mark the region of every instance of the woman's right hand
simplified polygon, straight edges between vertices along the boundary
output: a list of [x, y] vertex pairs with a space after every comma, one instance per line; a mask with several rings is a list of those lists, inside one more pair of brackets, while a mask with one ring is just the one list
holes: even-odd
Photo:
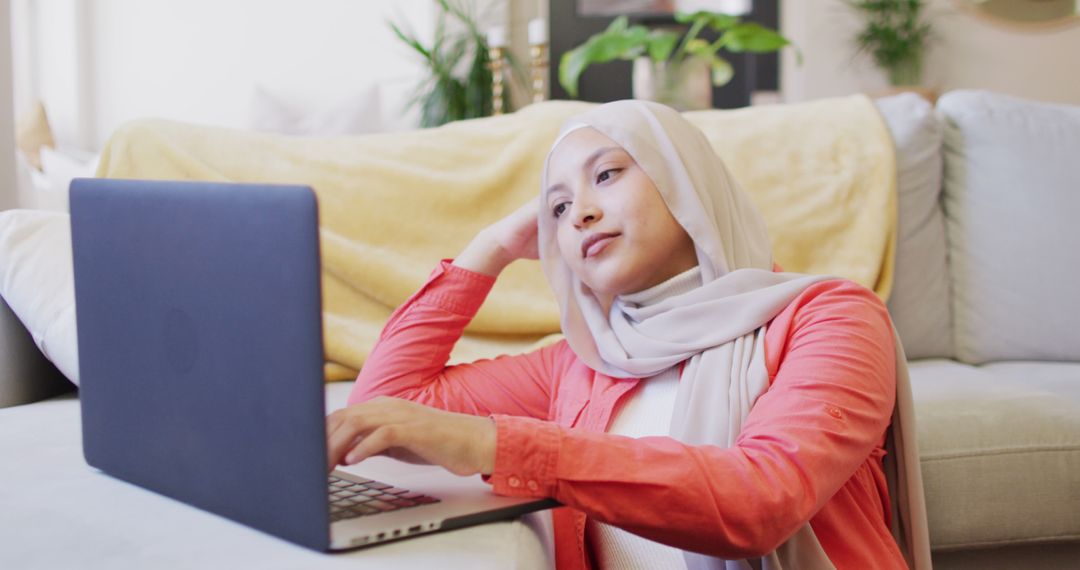
[[512, 213], [480, 232], [485, 233], [513, 260], [520, 259], [538, 259], [538, 201], [533, 199], [528, 201]]
[[532, 199], [507, 216], [480, 231], [461, 254], [454, 260], [453, 264], [476, 272], [495, 275], [512, 262], [518, 259], [538, 259], [538, 200]]

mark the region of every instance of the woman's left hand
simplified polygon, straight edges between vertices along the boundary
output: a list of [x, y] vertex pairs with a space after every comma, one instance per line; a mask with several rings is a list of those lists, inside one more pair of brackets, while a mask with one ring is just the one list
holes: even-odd
[[328, 457], [328, 471], [339, 465], [352, 465], [374, 455], [383, 455], [414, 463], [437, 464], [458, 475], [491, 474], [494, 467], [496, 442], [496, 426], [491, 418], [448, 412], [400, 399], [385, 397], [379, 397], [334, 412], [327, 417]]

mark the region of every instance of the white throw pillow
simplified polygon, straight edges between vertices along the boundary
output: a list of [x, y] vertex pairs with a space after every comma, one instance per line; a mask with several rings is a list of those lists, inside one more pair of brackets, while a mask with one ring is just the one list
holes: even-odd
[[952, 357], [952, 319], [949, 295], [945, 225], [941, 204], [943, 127], [931, 104], [917, 94], [905, 93], [877, 100], [876, 104], [890, 130], [896, 151], [898, 195], [898, 240], [896, 252], [894, 284], [888, 307], [909, 359], [940, 357]]
[[940, 98], [937, 108], [945, 118], [945, 205], [952, 289], [956, 358], [970, 364], [1010, 360], [1080, 361], [1080, 336], [1077, 332], [1080, 298], [1077, 294], [1080, 228], [1075, 217], [1080, 210], [1080, 106], [1043, 103], [982, 91], [954, 91]]
[[27, 208], [52, 210], [68, 212], [68, 192], [71, 181], [75, 178], [93, 177], [96, 172], [100, 155], [72, 149], [57, 149], [42, 147], [39, 153], [42, 171], [30, 170], [29, 175], [32, 182], [32, 193], [23, 198], [20, 205]]
[[9, 210], [0, 213], [0, 294], [30, 333], [35, 343], [46, 357], [73, 383], [78, 384], [79, 379], [73, 273], [69, 217], [66, 213], [34, 210]]
[[248, 125], [251, 129], [289, 135], [318, 136], [352, 135], [379, 132], [383, 130], [379, 89], [377, 85], [372, 85], [360, 91], [327, 104], [289, 102], [284, 96], [259, 86], [255, 87], [251, 98]]

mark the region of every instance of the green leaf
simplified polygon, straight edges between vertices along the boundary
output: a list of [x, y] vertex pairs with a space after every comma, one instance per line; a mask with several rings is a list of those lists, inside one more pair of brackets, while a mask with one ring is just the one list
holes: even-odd
[[618, 17], [610, 23], [608, 27], [606, 28], [605, 33], [614, 32], [625, 30], [628, 28], [628, 17], [624, 15]]
[[624, 20], [623, 24], [616, 25], [615, 21], [607, 30], [591, 37], [583, 44], [563, 54], [560, 60], [559, 75], [559, 82], [573, 98], [578, 96], [578, 82], [581, 74], [591, 64], [608, 62], [617, 59], [633, 59], [645, 53], [649, 36], [648, 30], [643, 26], [626, 27], [624, 16], [616, 20]]
[[[484, 47], [482, 38], [473, 36], [472, 42], [474, 46], [472, 60], [464, 86], [466, 106], [465, 113], [466, 118], [482, 117], [490, 114], [493, 108], [492, 83], [492, 72], [489, 66], [490, 61], [487, 51]], [[504, 91], [504, 106], [510, 91], [507, 87]]]
[[739, 17], [725, 14], [711, 14], [707, 22], [708, 27], [718, 31], [726, 30], [736, 26], [741, 21]]
[[429, 51], [423, 47], [415, 37], [406, 34], [395, 24], [391, 22], [388, 22], [394, 33], [398, 38], [420, 54], [425, 60], [430, 60], [431, 57]]
[[648, 35], [648, 54], [651, 59], [658, 62], [666, 60], [670, 56], [676, 45], [679, 39], [678, 34], [669, 30], [655, 30]]
[[791, 42], [773, 29], [766, 28], [756, 23], [749, 22], [739, 24], [724, 33], [724, 47], [733, 53], [744, 52], [762, 53], [776, 51]]
[[706, 40], [700, 38], [696, 38], [688, 42], [685, 50], [689, 55], [708, 59], [716, 52]]
[[700, 16], [704, 14], [708, 14], [708, 12], [702, 11], [695, 12], [675, 12], [674, 17], [675, 21], [679, 23], [686, 24], [691, 22]]
[[718, 31], [728, 29], [740, 22], [740, 18], [736, 16], [715, 12], [705, 11], [697, 11], [692, 13], [682, 12], [678, 12], [674, 15], [676, 22], [686, 24], [701, 21], [706, 26]]
[[466, 28], [471, 35], [482, 37], [475, 20], [468, 12], [464, 4], [458, 3], [451, 3], [444, 0], [437, 0], [439, 4], [443, 7], [443, 11], [449, 14], [466, 26]]
[[636, 26], [626, 30], [620, 35], [608, 37], [594, 47], [598, 62], [604, 62], [616, 59], [622, 59], [626, 60], [633, 59], [645, 53], [648, 45], [649, 31], [642, 26]]
[[581, 74], [587, 66], [591, 63], [585, 49], [586, 44], [564, 53], [560, 59], [559, 72], [559, 80], [560, 84], [567, 92], [572, 97], [578, 97], [578, 81]]
[[713, 55], [710, 60], [711, 76], [713, 85], [718, 86], [724, 85], [731, 81], [734, 75], [734, 70], [730, 62], [718, 56]]

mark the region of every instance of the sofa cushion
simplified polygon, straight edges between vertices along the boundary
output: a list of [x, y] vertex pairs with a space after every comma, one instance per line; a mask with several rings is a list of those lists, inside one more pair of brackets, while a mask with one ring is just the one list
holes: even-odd
[[940, 201], [942, 174], [942, 125], [930, 103], [913, 92], [875, 100], [875, 102], [892, 135], [896, 154], [898, 205], [898, 235], [893, 289], [888, 301], [888, 307], [908, 358], [951, 357], [953, 353], [944, 219]]
[[1080, 427], [1080, 363], [1006, 362], [977, 367], [946, 360], [912, 361], [910, 368], [931, 540], [934, 550], [1060, 540], [1080, 536]]
[[1080, 313], [1080, 298], [1077, 294], [1076, 244], [1080, 243], [1080, 225], [1076, 221], [1080, 200], [1080, 107], [1026, 101], [988, 92], [960, 91], [944, 95], [937, 104], [945, 119], [945, 205], [951, 274], [956, 358], [974, 364], [998, 360], [1057, 360], [1080, 361], [1080, 334], [1076, 333], [1076, 318]]
[[[0, 568], [7, 570], [129, 570], [248, 569], [269, 570], [416, 569], [463, 570], [512, 568], [524, 570], [545, 570], [553, 567], [550, 532], [535, 516], [453, 530], [331, 556], [299, 546], [106, 475], [87, 465], [82, 454], [79, 400], [66, 396], [0, 411], [0, 518]], [[345, 402], [350, 386], [339, 382], [327, 386], [327, 411], [332, 411]]]
[[77, 385], [79, 376], [69, 215], [64, 213], [32, 210], [9, 210], [0, 213], [0, 294], [30, 333], [34, 342], [45, 356], [70, 380]]

